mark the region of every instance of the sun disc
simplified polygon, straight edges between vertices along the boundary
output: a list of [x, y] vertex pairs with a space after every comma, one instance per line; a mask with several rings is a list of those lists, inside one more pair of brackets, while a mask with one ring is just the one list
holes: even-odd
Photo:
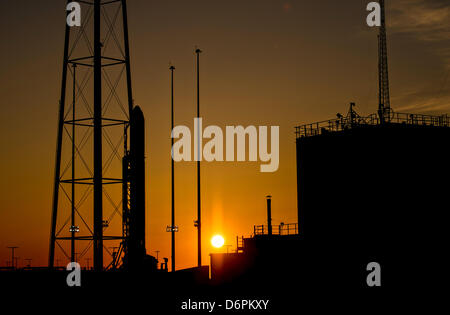
[[216, 248], [219, 248], [223, 246], [224, 244], [224, 238], [220, 235], [216, 235], [212, 237], [211, 242], [212, 246]]

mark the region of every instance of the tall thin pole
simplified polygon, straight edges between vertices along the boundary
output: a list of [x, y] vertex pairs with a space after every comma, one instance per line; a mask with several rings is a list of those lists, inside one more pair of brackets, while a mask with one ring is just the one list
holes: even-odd
[[[202, 262], [201, 261], [201, 196], [200, 173], [200, 155], [198, 155], [197, 168], [197, 201], [198, 205], [197, 210], [197, 218], [198, 240], [198, 267], [201, 267]], [[197, 118], [198, 118], [197, 122], [199, 123], [200, 115], [200, 73], [199, 75], [200, 67], [199, 63], [200, 61], [200, 53], [203, 52], [199, 49], [196, 49], [195, 53], [197, 54]], [[200, 146], [200, 142], [198, 138], [198, 146]], [[199, 133], [198, 137], [202, 137]], [[198, 151], [202, 148], [197, 148]], [[200, 129], [199, 132], [200, 133]]]
[[390, 95], [389, 86], [388, 65], [387, 46], [386, 23], [385, 6], [385, 2], [386, 1], [382, 0], [380, 1], [381, 5], [381, 22], [382, 42], [383, 64], [383, 79], [384, 87], [383, 85], [384, 92], [383, 90], [384, 101], [384, 105], [389, 111], [390, 109]]
[[71, 187], [72, 191], [71, 202], [71, 257], [71, 262], [74, 262], [75, 256], [75, 110], [76, 88], [76, 64], [73, 64], [73, 91], [72, 114], [72, 180]]
[[101, 39], [101, 0], [95, 0], [94, 5], [94, 174], [93, 185], [94, 191], [93, 195], [94, 199], [94, 242], [93, 247], [94, 259], [94, 271], [103, 271], [103, 220], [102, 213], [103, 207], [102, 199], [103, 195], [102, 186], [102, 82]]
[[267, 217], [268, 231], [268, 235], [271, 236], [272, 234], [272, 224], [271, 207], [271, 196], [269, 195], [265, 198], [267, 198]]
[[381, 38], [379, 34], [378, 36], [378, 95], [379, 107], [379, 111], [380, 119], [383, 120], [382, 118], [384, 110], [383, 100], [382, 93], [382, 61], [381, 42]]
[[[174, 187], [174, 161], [172, 156], [171, 159], [171, 249], [172, 261], [171, 259], [172, 267], [172, 272], [176, 271], [175, 270], [175, 210]], [[174, 127], [174, 73], [175, 67], [170, 65], [171, 75], [171, 131]], [[175, 138], [171, 137], [171, 148], [173, 148], [174, 143], [174, 139]]]

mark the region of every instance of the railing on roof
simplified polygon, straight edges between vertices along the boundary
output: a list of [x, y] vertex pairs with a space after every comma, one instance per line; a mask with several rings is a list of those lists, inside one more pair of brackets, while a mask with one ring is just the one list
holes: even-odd
[[[298, 224], [296, 223], [287, 223], [289, 224], [272, 225], [272, 235], [294, 235], [298, 234]], [[254, 228], [254, 235], [268, 235], [269, 229], [268, 230], [268, 225], [255, 225]]]
[[[359, 116], [351, 118], [341, 116], [335, 119], [303, 125], [295, 127], [296, 138], [307, 137], [324, 134], [330, 132], [336, 132], [350, 129], [357, 126], [372, 125], [380, 125], [380, 117], [376, 114], [371, 114], [370, 116], [364, 117]], [[430, 126], [450, 127], [450, 117], [446, 115], [437, 116], [417, 114], [397, 113], [392, 112], [387, 123]]]

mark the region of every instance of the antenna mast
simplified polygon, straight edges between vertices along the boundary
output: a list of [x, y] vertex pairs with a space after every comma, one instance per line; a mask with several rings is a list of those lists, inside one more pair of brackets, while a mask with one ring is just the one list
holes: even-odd
[[380, 119], [381, 123], [388, 122], [390, 121], [390, 114], [391, 110], [390, 103], [389, 82], [388, 73], [387, 41], [386, 36], [385, 9], [385, 5], [384, 0], [380, 0], [381, 14], [381, 24], [378, 37], [378, 45], [379, 67], [379, 108], [378, 112]]

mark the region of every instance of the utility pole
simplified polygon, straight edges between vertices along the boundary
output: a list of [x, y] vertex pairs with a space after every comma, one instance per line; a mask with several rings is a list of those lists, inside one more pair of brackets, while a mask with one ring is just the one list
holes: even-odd
[[7, 248], [11, 249], [11, 266], [14, 270], [14, 258], [15, 260], [14, 253], [15, 249], [20, 248], [16, 246], [8, 246]]
[[[171, 267], [172, 272], [176, 271], [175, 270], [175, 231], [175, 209], [174, 186], [174, 168], [173, 151], [171, 157], [171, 230], [171, 253], [172, 257], [171, 262], [172, 266]], [[174, 72], [175, 68], [172, 64], [169, 69], [171, 70], [171, 132], [174, 128]], [[171, 137], [171, 148], [173, 148], [174, 143], [174, 139], [175, 138]]]
[[[197, 149], [198, 151], [197, 158], [198, 156], [197, 167], [197, 217], [196, 226], [198, 230], [198, 267], [201, 267], [202, 262], [201, 261], [201, 195], [200, 172], [200, 141], [201, 135], [198, 135], [197, 143], [198, 145]], [[200, 67], [200, 56], [201, 50], [197, 48], [195, 52], [197, 56], [197, 118], [198, 118], [197, 122], [199, 125], [200, 117], [200, 73], [199, 75]], [[201, 131], [200, 130], [199, 126], [197, 126], [197, 130]]]

